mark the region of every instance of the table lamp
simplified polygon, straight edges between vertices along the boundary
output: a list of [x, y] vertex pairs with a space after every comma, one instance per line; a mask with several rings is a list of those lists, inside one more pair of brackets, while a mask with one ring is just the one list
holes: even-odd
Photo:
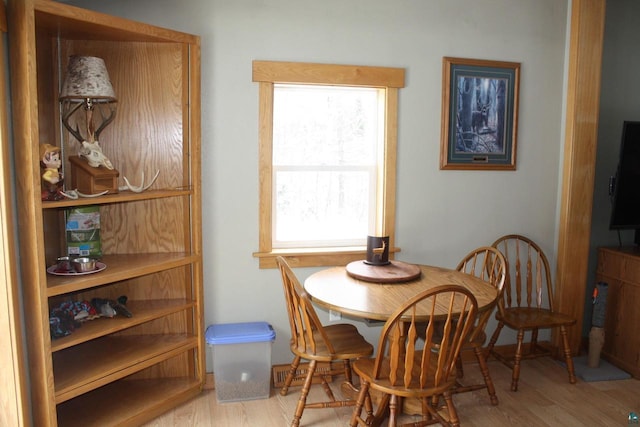
[[[106, 126], [114, 120], [116, 111], [115, 104], [117, 100], [103, 59], [96, 57], [75, 55], [70, 57], [66, 77], [59, 98], [62, 104], [62, 122], [65, 127], [83, 146], [80, 152], [80, 156], [85, 158], [92, 167], [104, 166], [108, 169], [113, 169], [111, 163], [104, 155], [98, 143], [99, 135]], [[75, 128], [68, 122], [73, 115], [75, 119]], [[78, 123], [82, 124], [85, 131], [85, 136], [80, 130]], [[75, 113], [82, 107], [84, 115]], [[95, 111], [99, 114], [99, 118], [94, 114]], [[94, 122], [99, 120], [97, 126]]]
[[[111, 192], [118, 192], [117, 179], [119, 172], [115, 170], [111, 162], [103, 153], [98, 141], [99, 135], [104, 129], [115, 117], [117, 99], [108, 74], [104, 60], [98, 57], [73, 55], [69, 59], [67, 73], [60, 93], [61, 111], [63, 126], [82, 144], [77, 156], [71, 156], [69, 160], [71, 165], [71, 184], [73, 188], [88, 194], [93, 194], [107, 190]], [[75, 128], [70, 122], [72, 116]], [[85, 114], [80, 113], [81, 107]]]

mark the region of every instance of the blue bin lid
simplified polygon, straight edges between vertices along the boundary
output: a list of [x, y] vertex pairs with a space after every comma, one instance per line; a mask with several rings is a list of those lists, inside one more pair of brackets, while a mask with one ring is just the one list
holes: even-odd
[[238, 323], [216, 324], [208, 326], [205, 335], [207, 344], [233, 344], [259, 342], [272, 341], [275, 339], [275, 332], [270, 324], [263, 322], [250, 322], [246, 323]]

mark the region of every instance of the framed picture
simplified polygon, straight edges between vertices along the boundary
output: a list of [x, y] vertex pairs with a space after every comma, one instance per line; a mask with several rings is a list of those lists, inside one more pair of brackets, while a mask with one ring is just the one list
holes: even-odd
[[443, 94], [441, 140], [440, 169], [495, 170], [516, 170], [516, 152], [517, 118], [520, 63], [443, 57]]

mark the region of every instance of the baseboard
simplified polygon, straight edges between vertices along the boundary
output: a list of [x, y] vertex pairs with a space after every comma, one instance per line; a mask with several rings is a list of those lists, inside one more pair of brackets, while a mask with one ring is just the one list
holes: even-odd
[[[276, 388], [282, 387], [287, 374], [291, 365], [272, 365], [272, 386]], [[515, 353], [516, 348], [516, 344], [511, 344], [507, 345], [494, 346], [494, 351], [505, 356]], [[461, 354], [462, 359], [464, 364], [472, 363], [476, 363], [477, 361], [474, 351], [470, 349], [464, 349]], [[297, 369], [298, 378], [292, 382], [291, 386], [301, 386], [303, 381], [300, 377], [305, 373], [308, 368], [308, 363], [301, 363]], [[542, 341], [537, 344], [550, 350], [553, 357], [560, 360], [564, 359], [563, 355], [554, 347], [547, 341]], [[208, 372], [205, 376], [205, 383], [203, 389], [208, 390], [215, 389], [215, 382], [214, 373]], [[324, 371], [330, 371], [332, 365], [328, 363], [319, 363], [317, 369]], [[527, 343], [522, 346], [525, 352], [529, 349], [530, 345]], [[494, 356], [490, 356], [488, 360], [495, 360]], [[328, 379], [333, 379], [330, 375]], [[319, 381], [314, 379], [314, 383]]]
[[215, 381], [213, 372], [207, 372], [205, 375], [205, 382], [203, 388], [203, 389], [207, 390], [211, 390], [215, 389]]

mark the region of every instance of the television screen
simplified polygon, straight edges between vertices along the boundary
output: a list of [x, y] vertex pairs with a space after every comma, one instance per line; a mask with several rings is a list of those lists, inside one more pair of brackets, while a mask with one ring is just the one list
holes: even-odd
[[610, 229], [640, 229], [640, 121], [625, 121], [623, 124], [622, 137], [618, 167], [613, 192], [613, 205], [610, 223]]

